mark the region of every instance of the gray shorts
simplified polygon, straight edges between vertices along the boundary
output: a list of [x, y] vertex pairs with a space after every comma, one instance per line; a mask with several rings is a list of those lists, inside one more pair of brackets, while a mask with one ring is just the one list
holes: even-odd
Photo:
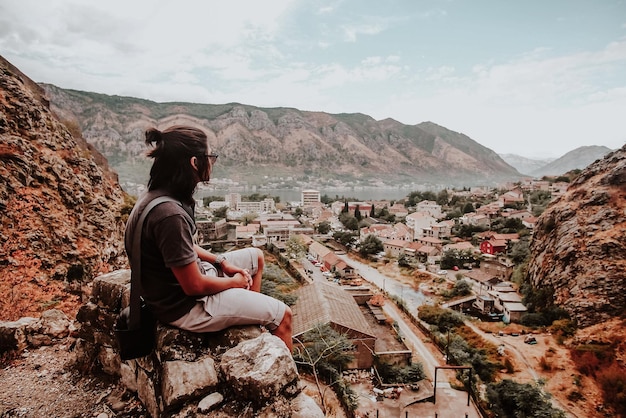
[[[225, 290], [213, 295], [201, 297], [196, 304], [188, 313], [170, 324], [179, 328], [193, 332], [213, 332], [222, 330], [231, 326], [242, 325], [251, 325], [255, 324], [262, 325], [271, 330], [275, 329], [282, 321], [287, 307], [283, 302], [263, 294], [239, 288]], [[249, 270], [252, 275], [258, 273], [258, 260], [257, 251], [254, 247], [225, 253], [224, 255], [228, 261], [237, 266]], [[221, 271], [217, 271], [212, 265], [203, 265], [208, 275], [221, 275]]]

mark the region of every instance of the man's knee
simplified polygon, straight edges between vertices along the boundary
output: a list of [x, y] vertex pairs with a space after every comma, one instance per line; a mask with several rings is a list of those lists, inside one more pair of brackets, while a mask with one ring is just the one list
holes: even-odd
[[256, 252], [259, 263], [260, 264], [262, 264], [264, 261], [264, 254], [262, 250], [258, 248], [254, 248], [254, 249]]
[[280, 325], [282, 326], [286, 326], [291, 327], [292, 317], [292, 312], [290, 307], [288, 306], [286, 306], [282, 321], [281, 321]]

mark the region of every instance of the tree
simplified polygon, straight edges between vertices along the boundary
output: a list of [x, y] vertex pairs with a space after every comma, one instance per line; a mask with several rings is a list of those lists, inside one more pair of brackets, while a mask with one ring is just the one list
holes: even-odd
[[339, 221], [343, 224], [345, 228], [355, 231], [359, 229], [358, 221], [354, 216], [347, 212], [346, 212], [339, 214]]
[[346, 247], [348, 247], [352, 246], [358, 237], [359, 236], [355, 233], [351, 232], [344, 232], [338, 231], [333, 234], [333, 238], [342, 245]]
[[517, 243], [512, 244], [509, 256], [514, 263], [517, 264], [524, 262], [530, 254], [529, 244], [528, 239], [520, 239]]
[[301, 258], [305, 256], [307, 252], [307, 248], [302, 239], [298, 236], [292, 235], [288, 240], [285, 245], [286, 253], [296, 259]]
[[317, 232], [320, 234], [327, 234], [331, 229], [331, 224], [327, 221], [321, 221], [317, 226]]
[[400, 255], [397, 262], [399, 267], [411, 267], [411, 264], [408, 257], [403, 253], [404, 254], [400, 254]]
[[362, 217], [360, 210], [360, 208], [358, 204], [357, 204], [355, 208], [355, 215], [354, 215], [357, 221], [361, 221]]
[[465, 296], [470, 294], [471, 292], [471, 286], [467, 281], [463, 280], [458, 280], [454, 285], [452, 293], [453, 293], [453, 296]]
[[227, 216], [228, 207], [226, 206], [224, 206], [217, 209], [213, 210], [213, 214], [214, 218], [223, 219], [225, 219]]
[[369, 216], [373, 218], [375, 217], [375, 208], [374, 204], [372, 204], [370, 212], [370, 215]]
[[327, 378], [329, 384], [335, 385], [341, 378], [341, 373], [354, 358], [353, 353], [354, 347], [346, 335], [336, 331], [327, 324], [318, 324], [311, 330], [302, 335], [300, 338], [294, 338], [296, 344], [294, 348], [293, 358], [297, 365], [301, 366], [313, 374], [320, 397], [324, 414], [326, 411], [325, 400], [320, 381], [320, 377], [324, 374]]
[[561, 418], [565, 417], [564, 412], [554, 408], [551, 403], [548, 395], [543, 392], [539, 387], [526, 383], [519, 383], [506, 379], [496, 383], [492, 383], [487, 386], [487, 398], [491, 404], [492, 411], [499, 417], [534, 417]]
[[436, 201], [439, 205], [443, 206], [448, 204], [449, 197], [448, 192], [445, 188], [438, 193]]
[[253, 221], [257, 218], [258, 218], [258, 214], [254, 213], [245, 213], [241, 218], [241, 223], [242, 221], [243, 225], [247, 225]]
[[344, 204], [344, 208], [342, 209], [342, 213], [348, 213], [349, 211], [349, 205], [347, 199]]
[[377, 237], [373, 235], [368, 235], [363, 241], [360, 246], [359, 251], [362, 256], [367, 256], [371, 254], [375, 254], [384, 250], [383, 242]]

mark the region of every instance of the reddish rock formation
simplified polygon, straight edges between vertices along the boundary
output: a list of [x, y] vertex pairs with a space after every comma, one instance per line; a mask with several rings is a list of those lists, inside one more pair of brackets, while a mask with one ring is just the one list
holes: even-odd
[[553, 303], [566, 309], [572, 318], [577, 320], [579, 326], [584, 327], [626, 314], [626, 145], [590, 165], [574, 180], [564, 195], [550, 205], [538, 220], [531, 246], [531, 258], [528, 271], [530, 281], [536, 289], [547, 288], [554, 289]]
[[124, 194], [114, 173], [107, 171], [106, 161], [81, 138], [76, 136], [50, 112], [44, 90], [0, 56], [0, 319], [13, 320], [23, 316], [36, 316], [47, 308], [56, 307], [71, 315], [78, 305], [66, 291], [72, 292], [76, 300], [83, 284], [91, 281], [97, 274], [124, 266], [126, 261], [122, 243], [124, 221], [121, 212], [124, 206]]

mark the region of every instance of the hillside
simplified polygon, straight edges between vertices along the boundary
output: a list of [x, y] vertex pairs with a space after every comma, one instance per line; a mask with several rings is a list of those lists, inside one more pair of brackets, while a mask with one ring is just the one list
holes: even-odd
[[42, 309], [57, 307], [71, 314], [80, 300], [81, 287], [92, 280], [95, 274], [124, 266], [126, 262], [122, 244], [123, 224], [120, 211], [124, 204], [124, 194], [117, 181], [117, 176], [109, 170], [103, 157], [79, 136], [73, 136], [69, 129], [56, 119], [48, 107], [44, 90], [0, 56], [0, 206], [1, 210], [0, 247], [0, 319], [14, 320], [24, 316], [37, 316]]
[[553, 159], [537, 159], [527, 158], [519, 155], [513, 154], [499, 154], [502, 159], [515, 168], [522, 174], [527, 174], [538, 171], [543, 167], [555, 160]]
[[556, 176], [564, 174], [572, 170], [579, 169], [583, 169], [595, 161], [602, 158], [612, 150], [604, 146], [583, 146], [575, 149], [565, 154], [561, 157], [529, 173], [531, 175], [535, 177], [550, 176]]
[[262, 108], [234, 103], [219, 105], [184, 103], [159, 103], [135, 98], [114, 96], [63, 89], [50, 85], [43, 85], [54, 111], [63, 119], [77, 123], [88, 141], [106, 156], [112, 167], [119, 173], [122, 185], [127, 182], [144, 183], [147, 176], [147, 165], [144, 158], [143, 131], [150, 126], [164, 128], [173, 124], [187, 124], [200, 127], [208, 132], [211, 145], [221, 156], [214, 176], [257, 184], [264, 182], [264, 177], [290, 177], [305, 181], [309, 179], [331, 179], [367, 183], [373, 180], [464, 185], [475, 184], [495, 184], [505, 180], [519, 179], [520, 174], [492, 151], [466, 136], [431, 123], [408, 126], [391, 119], [377, 121], [364, 114], [331, 114], [320, 112], [307, 112], [291, 108]]

